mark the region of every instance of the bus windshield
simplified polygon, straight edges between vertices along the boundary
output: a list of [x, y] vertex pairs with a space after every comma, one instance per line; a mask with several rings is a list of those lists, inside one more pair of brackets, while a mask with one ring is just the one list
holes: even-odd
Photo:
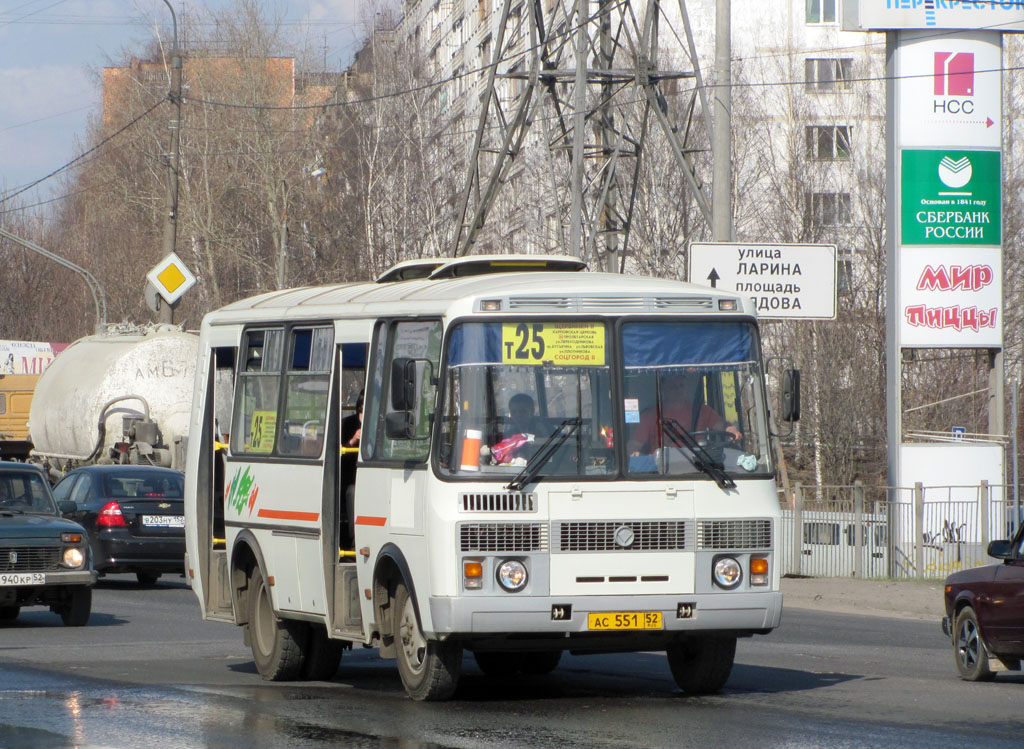
[[759, 351], [755, 327], [746, 323], [695, 321], [626, 322], [621, 327], [623, 366], [623, 420], [626, 427], [627, 473], [639, 478], [650, 474], [695, 477], [704, 474], [716, 479], [716, 472], [736, 477], [763, 476], [772, 472]]
[[447, 366], [441, 408], [441, 438], [438, 458], [440, 471], [444, 475], [508, 480], [521, 473], [534, 456], [540, 457], [537, 476], [547, 478], [617, 474], [618, 468], [612, 436], [611, 366], [606, 323], [595, 321], [533, 321], [527, 322], [468, 322], [454, 325], [449, 340]]

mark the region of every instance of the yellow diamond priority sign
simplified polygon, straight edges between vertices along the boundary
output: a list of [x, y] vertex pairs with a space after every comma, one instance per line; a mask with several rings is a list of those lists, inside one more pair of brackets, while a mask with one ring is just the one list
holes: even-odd
[[176, 254], [172, 252], [168, 255], [147, 274], [147, 279], [153, 286], [166, 303], [172, 305], [180, 299], [196, 282], [196, 278], [184, 264]]

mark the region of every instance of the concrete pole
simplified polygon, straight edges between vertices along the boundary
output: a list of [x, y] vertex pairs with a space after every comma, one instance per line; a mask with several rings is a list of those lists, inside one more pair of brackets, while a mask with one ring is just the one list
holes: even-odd
[[587, 51], [589, 44], [586, 21], [588, 16], [589, 0], [577, 0], [576, 22], [577, 26], [576, 49], [575, 92], [574, 100], [575, 112], [573, 134], [572, 169], [571, 177], [570, 238], [570, 253], [583, 257], [582, 224], [582, 193], [584, 173], [584, 156], [587, 80]]
[[[168, 157], [169, 181], [167, 200], [167, 215], [164, 232], [164, 256], [173, 253], [176, 247], [176, 229], [178, 190], [182, 81], [182, 62], [179, 50], [176, 17], [169, 0], [164, 0], [172, 16], [173, 39], [171, 55], [172, 75], [172, 101], [175, 106], [175, 114], [169, 125], [171, 133], [170, 153]], [[160, 323], [173, 324], [173, 307], [160, 298]]]
[[731, 0], [717, 0], [716, 5], [715, 65], [716, 77], [712, 142], [713, 160], [712, 230], [714, 241], [729, 242], [733, 240], [731, 186]]
[[896, 50], [900, 31], [886, 31], [886, 226], [886, 356], [885, 360], [887, 453], [889, 493], [889, 506], [894, 507], [899, 498], [900, 464], [900, 448], [902, 440], [902, 355], [898, 332], [900, 319], [897, 307], [898, 291], [898, 247], [896, 239], [900, 229], [900, 217], [898, 212], [896, 126], [898, 122], [896, 86]]

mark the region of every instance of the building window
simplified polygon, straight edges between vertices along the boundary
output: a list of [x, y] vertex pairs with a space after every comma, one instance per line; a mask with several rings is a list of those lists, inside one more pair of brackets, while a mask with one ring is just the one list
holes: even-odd
[[805, 213], [805, 227], [826, 228], [847, 226], [851, 224], [850, 193], [815, 192], [806, 194]]
[[482, 26], [490, 12], [491, 8], [490, 0], [478, 0], [478, 24]]
[[813, 92], [839, 90], [845, 90], [851, 87], [852, 58], [806, 58], [805, 63], [805, 71], [806, 91]]
[[850, 126], [807, 126], [806, 133], [807, 156], [812, 159], [819, 160], [827, 160], [848, 159], [850, 155]]
[[806, 0], [806, 24], [830, 24], [836, 22], [836, 0]]

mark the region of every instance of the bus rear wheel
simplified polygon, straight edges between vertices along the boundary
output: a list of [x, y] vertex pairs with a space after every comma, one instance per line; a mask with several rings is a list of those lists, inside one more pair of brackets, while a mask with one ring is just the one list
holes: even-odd
[[736, 637], [703, 637], [677, 640], [669, 645], [667, 652], [669, 666], [677, 685], [688, 694], [697, 695], [718, 693], [728, 680], [734, 663], [736, 641]]
[[450, 698], [455, 692], [461, 671], [462, 647], [457, 642], [428, 640], [422, 632], [414, 603], [405, 585], [399, 582], [396, 587], [393, 601], [395, 621], [394, 634], [396, 642], [398, 669], [407, 694], [416, 701], [438, 701]]
[[305, 623], [279, 619], [273, 610], [269, 588], [259, 567], [253, 569], [249, 581], [249, 638], [255, 664], [260, 675], [264, 680], [279, 681], [295, 680], [299, 675], [303, 665], [306, 640], [308, 633]]
[[304, 680], [323, 681], [330, 680], [337, 672], [342, 658], [345, 645], [343, 641], [330, 638], [325, 626], [315, 623], [309, 623], [308, 628], [307, 639], [301, 675]]

